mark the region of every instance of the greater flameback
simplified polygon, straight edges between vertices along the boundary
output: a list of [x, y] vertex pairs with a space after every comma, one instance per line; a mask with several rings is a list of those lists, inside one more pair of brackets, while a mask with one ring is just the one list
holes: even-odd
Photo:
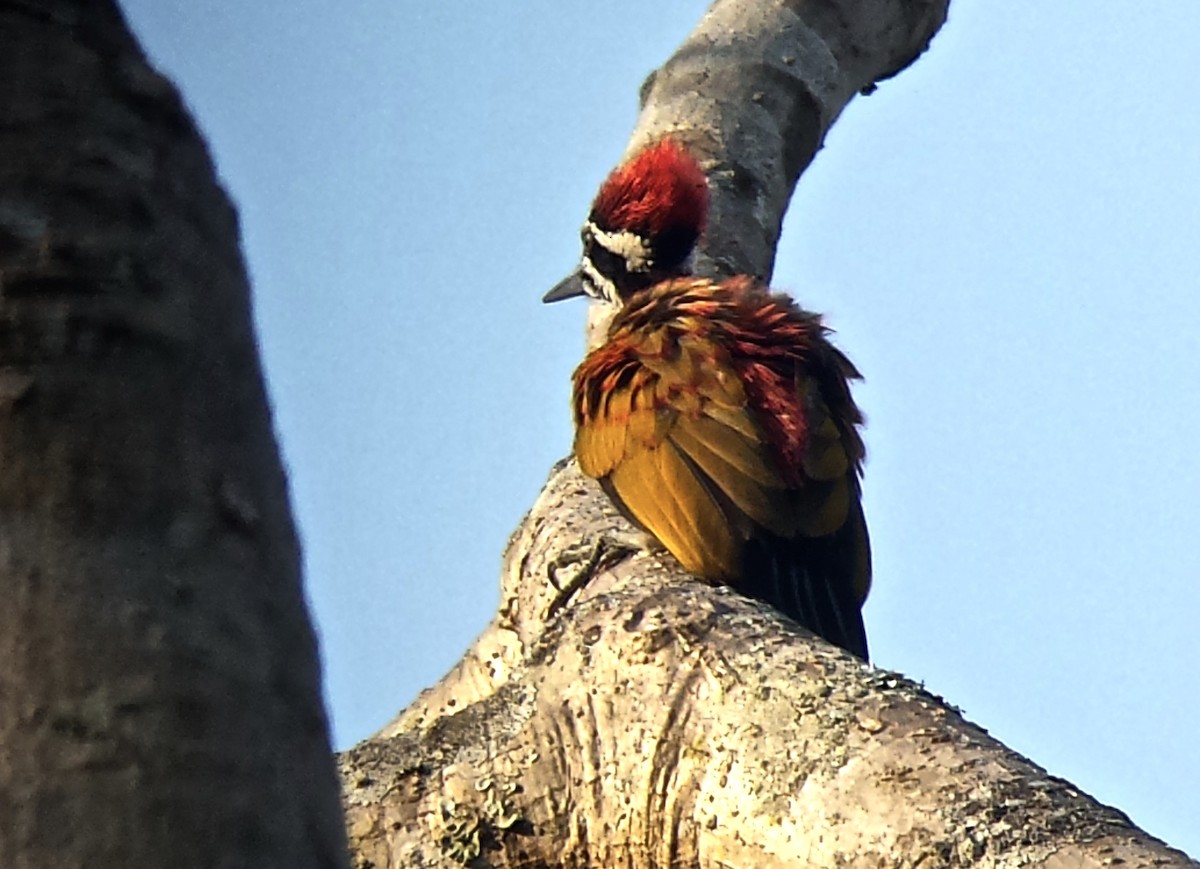
[[689, 275], [692, 250], [705, 228], [709, 196], [704, 174], [690, 153], [668, 138], [644, 150], [616, 169], [602, 185], [582, 232], [584, 254], [580, 268], [546, 295], [547, 302], [585, 293], [606, 307], [611, 320], [574, 375], [575, 454], [582, 471], [598, 480], [620, 510], [659, 541], [689, 572], [765, 601], [819, 635], [866, 660], [869, 655], [860, 611], [871, 582], [870, 546], [861, 504], [860, 480], [865, 452], [859, 429], [864, 419], [852, 398], [849, 382], [861, 377], [853, 365], [829, 340], [821, 319], [748, 275], [716, 281]]

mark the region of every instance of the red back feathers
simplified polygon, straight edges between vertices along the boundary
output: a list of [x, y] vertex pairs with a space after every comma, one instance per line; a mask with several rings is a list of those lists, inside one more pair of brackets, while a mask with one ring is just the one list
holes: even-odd
[[642, 237], [653, 238], [671, 230], [689, 230], [697, 237], [703, 232], [707, 218], [709, 197], [706, 178], [698, 163], [684, 147], [670, 138], [664, 138], [644, 149], [612, 172], [602, 185], [592, 206], [591, 219], [605, 231], [631, 231]]

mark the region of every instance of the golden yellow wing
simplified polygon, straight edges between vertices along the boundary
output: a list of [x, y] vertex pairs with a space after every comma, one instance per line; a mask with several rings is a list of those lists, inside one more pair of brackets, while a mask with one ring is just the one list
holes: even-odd
[[667, 548], [689, 572], [710, 580], [726, 582], [771, 604], [820, 635], [866, 659], [867, 649], [860, 608], [870, 585], [870, 555], [857, 478], [864, 451], [856, 428], [862, 419], [851, 398], [847, 381], [858, 373], [823, 337], [817, 321], [797, 318], [783, 325], [808, 324], [809, 333], [770, 346], [756, 345], [763, 335], [730, 323], [722, 333], [719, 320], [687, 319], [684, 302], [669, 310], [655, 311], [653, 296], [625, 316], [604, 345], [588, 355], [575, 374], [576, 456], [582, 471], [598, 479], [620, 509]]
[[[641, 336], [624, 335], [625, 346], [611, 344], [588, 357], [576, 375], [576, 456], [584, 472], [601, 480], [623, 509], [674, 554], [687, 570], [710, 579], [736, 580], [740, 573], [743, 542], [760, 529], [785, 537], [822, 530], [829, 522], [829, 503], [840, 498], [840, 522], [845, 520], [845, 482], [814, 480], [814, 485], [799, 492], [780, 474], [769, 443], [749, 407], [741, 381], [718, 349], [697, 336], [664, 336], [664, 329]], [[820, 452], [813, 461], [832, 466], [831, 447], [818, 437], [813, 439]]]

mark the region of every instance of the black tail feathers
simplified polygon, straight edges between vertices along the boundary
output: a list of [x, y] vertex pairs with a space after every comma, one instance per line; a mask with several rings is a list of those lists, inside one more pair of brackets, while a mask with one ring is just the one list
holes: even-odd
[[838, 534], [827, 537], [786, 539], [772, 536], [748, 541], [745, 553], [743, 580], [736, 586], [743, 594], [770, 604], [815, 634], [867, 661], [868, 647], [859, 601], [854, 591], [854, 562], [843, 549]]

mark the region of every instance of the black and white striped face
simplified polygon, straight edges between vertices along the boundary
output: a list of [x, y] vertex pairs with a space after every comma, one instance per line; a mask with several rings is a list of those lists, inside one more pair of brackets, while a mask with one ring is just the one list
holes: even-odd
[[655, 282], [653, 253], [650, 244], [638, 234], [628, 230], [607, 232], [590, 220], [582, 228], [583, 257], [580, 268], [580, 277], [584, 292], [591, 297], [618, 306], [631, 294]]
[[700, 230], [693, 224], [671, 225], [654, 235], [647, 235], [629, 228], [606, 228], [594, 211], [581, 231], [583, 254], [579, 268], [549, 291], [543, 298], [543, 302], [552, 302], [583, 295], [619, 308], [634, 294], [665, 280], [691, 274], [694, 250]]
[[542, 301], [552, 302], [583, 295], [619, 308], [633, 294], [669, 278], [690, 274], [696, 235], [694, 229], [668, 230], [659, 238], [651, 240], [631, 230], [605, 230], [593, 220], [587, 220], [581, 232], [583, 255], [579, 268], [547, 293]]
[[635, 293], [672, 278], [690, 274], [694, 249], [707, 221], [709, 195], [706, 178], [695, 158], [669, 135], [648, 146], [612, 171], [601, 186], [582, 231], [583, 255], [580, 267], [544, 295], [547, 303], [583, 294], [619, 308]]

